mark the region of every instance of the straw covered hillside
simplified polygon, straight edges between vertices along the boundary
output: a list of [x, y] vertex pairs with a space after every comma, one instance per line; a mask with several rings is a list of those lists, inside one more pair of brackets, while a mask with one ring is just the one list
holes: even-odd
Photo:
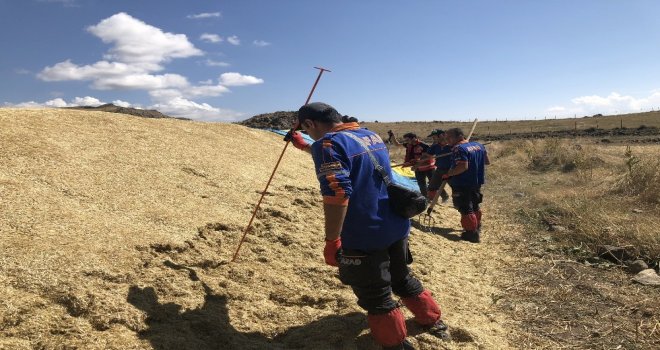
[[[351, 290], [339, 283], [335, 269], [322, 263], [323, 227], [321, 200], [310, 156], [289, 147], [236, 263], [228, 263], [283, 146], [281, 136], [240, 126], [165, 119], [147, 119], [102, 112], [67, 110], [0, 109], [0, 330], [0, 349], [376, 349]], [[495, 231], [487, 232], [484, 245], [472, 245], [414, 229], [410, 240], [415, 258], [414, 271], [440, 301], [454, 340], [444, 343], [408, 324], [412, 342], [420, 349], [457, 348], [509, 348], [510, 335], [516, 329], [493, 305], [500, 265], [507, 263]], [[450, 207], [437, 208], [436, 219], [459, 229], [457, 215]], [[510, 233], [514, 228], [497, 225]]]

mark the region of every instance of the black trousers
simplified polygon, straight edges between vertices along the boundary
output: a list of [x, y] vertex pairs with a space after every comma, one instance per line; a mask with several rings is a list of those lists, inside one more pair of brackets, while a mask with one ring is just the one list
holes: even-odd
[[339, 276], [342, 283], [351, 287], [358, 300], [358, 305], [370, 314], [379, 314], [386, 313], [395, 308], [396, 304], [392, 298], [392, 293], [402, 297], [410, 297], [419, 295], [423, 290], [422, 283], [411, 275], [408, 265], [412, 260], [406, 237], [383, 250], [376, 251], [342, 250], [339, 255]]
[[452, 198], [454, 207], [463, 215], [465, 215], [479, 211], [480, 207], [479, 206], [483, 199], [483, 195], [480, 191], [480, 186], [472, 187], [452, 186]]
[[433, 176], [433, 170], [430, 170], [426, 171], [415, 171], [415, 177], [417, 181], [422, 195], [427, 196], [427, 178], [429, 182], [430, 182]]
[[[428, 189], [430, 191], [437, 191], [440, 187], [442, 183], [442, 177], [443, 175], [448, 173], [449, 169], [445, 168], [438, 168], [433, 172], [433, 176], [429, 182]], [[447, 198], [448, 198], [448, 194], [444, 188], [443, 188], [440, 194], [440, 195], [443, 200]]]

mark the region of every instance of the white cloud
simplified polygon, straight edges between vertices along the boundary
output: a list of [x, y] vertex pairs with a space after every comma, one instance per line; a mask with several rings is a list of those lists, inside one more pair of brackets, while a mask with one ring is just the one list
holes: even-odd
[[186, 35], [164, 32], [158, 28], [147, 24], [125, 13], [118, 13], [100, 22], [96, 25], [88, 27], [87, 30], [98, 37], [105, 43], [110, 43], [114, 45], [106, 56], [117, 61], [143, 67], [148, 70], [153, 70], [161, 64], [175, 58], [184, 58], [204, 54], [187, 40]]
[[197, 82], [200, 84], [203, 85], [211, 85], [213, 84], [213, 80], [212, 79], [208, 79], [206, 80]]
[[[203, 55], [204, 53], [191, 44], [185, 35], [169, 33], [132, 17], [125, 13], [118, 13], [95, 24], [86, 30], [111, 46], [102, 60], [91, 64], [79, 65], [69, 59], [44, 68], [36, 76], [43, 81], [90, 81], [93, 89], [103, 90], [124, 89], [136, 89], [148, 91], [155, 106], [162, 108], [164, 113], [195, 118], [194, 113], [199, 113], [200, 118], [227, 118], [241, 116], [237, 113], [216, 108], [206, 103], [196, 103], [192, 98], [220, 96], [229, 92], [231, 86], [244, 86], [264, 83], [263, 79], [234, 72], [222, 74], [216, 84], [211, 80], [204, 81], [197, 85], [191, 85], [185, 76], [172, 73], [154, 74], [164, 70], [164, 65], [174, 59]], [[84, 98], [77, 98], [68, 103], [60, 97], [42, 104], [32, 101], [24, 105], [48, 106], [98, 105], [104, 103], [97, 99], [88, 96]], [[208, 59], [203, 63], [210, 67], [227, 67], [228, 63]], [[211, 41], [223, 40], [218, 36], [206, 33], [199, 38]], [[227, 39], [231, 44], [239, 45], [240, 41], [236, 35]], [[206, 18], [212, 15], [198, 14], [196, 18]], [[129, 102], [116, 100], [117, 105], [125, 105]]]
[[214, 121], [234, 121], [239, 119], [242, 115], [233, 111], [221, 109], [210, 105], [206, 103], [199, 103], [180, 97], [176, 97], [168, 100], [161, 101], [149, 107], [149, 108], [156, 109], [168, 115], [172, 116], [183, 117], [197, 120]]
[[260, 47], [263, 47], [271, 45], [271, 43], [261, 40], [254, 40], [253, 43], [253, 45]]
[[218, 35], [216, 34], [204, 33], [200, 36], [200, 40], [212, 43], [218, 43], [222, 41], [223, 39]]
[[92, 87], [100, 90], [117, 89], [160, 89], [172, 87], [182, 87], [188, 85], [187, 79], [181, 75], [175, 74], [153, 75], [145, 73], [143, 67], [136, 67], [125, 63], [101, 61], [91, 65], [79, 66], [67, 60], [59, 63], [51, 67], [46, 67], [37, 76], [45, 81], [88, 80], [93, 80]]
[[227, 40], [230, 44], [235, 45], [240, 45], [240, 39], [235, 35], [228, 37]]
[[24, 102], [16, 104], [8, 102], [3, 102], [4, 107], [27, 108], [42, 108], [45, 106], [42, 104], [38, 103], [34, 101], [27, 101], [29, 102]]
[[211, 85], [213, 81], [208, 81], [204, 83], [211, 83], [209, 84], [204, 84], [200, 86], [190, 86], [180, 89], [162, 89], [149, 91], [150, 96], [157, 101], [164, 101], [181, 97], [189, 98], [200, 97], [216, 97], [231, 91], [227, 87], [219, 84], [217, 85]]
[[14, 71], [16, 74], [25, 75], [30, 74], [32, 73], [28, 70], [22, 68], [19, 68], [14, 70]]
[[210, 59], [207, 59], [204, 64], [210, 67], [226, 67], [230, 66], [230, 64], [226, 62], [219, 61], [215, 61]]
[[198, 19], [213, 18], [217, 18], [221, 17], [221, 13], [219, 12], [213, 12], [211, 13], [202, 13], [190, 15], [187, 16], [188, 19]]
[[44, 81], [88, 80], [101, 79], [112, 77], [121, 76], [145, 72], [144, 68], [130, 65], [125, 63], [117, 62], [100, 61], [90, 65], [79, 66], [73, 63], [69, 60], [58, 63], [51, 67], [44, 68], [37, 76]]
[[111, 77], [100, 79], [93, 82], [92, 87], [100, 90], [123, 89], [136, 89], [147, 90], [173, 88], [183, 88], [189, 86], [189, 84], [186, 78], [180, 75], [176, 74], [152, 75], [148, 74], [133, 74], [121, 76]]
[[230, 91], [228, 88], [222, 85], [204, 85], [202, 86], [190, 87], [182, 91], [186, 97], [187, 96], [192, 97], [219, 96]]
[[84, 97], [76, 97], [67, 103], [64, 99], [60, 98], [56, 98], [42, 103], [31, 101], [14, 104], [6, 102], [4, 104], [5, 106], [18, 107], [53, 107], [57, 108], [64, 107], [89, 106], [98, 106], [106, 103], [94, 97], [88, 96]]
[[61, 98], [55, 98], [55, 99], [47, 101], [45, 103], [46, 106], [55, 107], [67, 107], [68, 105], [66, 101], [65, 101]]
[[244, 86], [249, 85], [262, 84], [265, 80], [256, 77], [247, 75], [243, 75], [239, 73], [233, 72], [229, 72], [227, 73], [223, 73], [220, 77], [220, 84], [227, 86]]
[[599, 113], [602, 114], [612, 114], [627, 113], [651, 110], [660, 106], [660, 90], [652, 90], [648, 96], [639, 98], [632, 96], [613, 92], [606, 96], [592, 95], [582, 96], [571, 99], [572, 105], [566, 107], [562, 106], [554, 106], [546, 111], [561, 113], [565, 115], [591, 115]]
[[112, 103], [113, 105], [126, 108], [134, 106], [130, 103], [125, 101], [119, 100], [116, 100], [112, 101]]
[[103, 104], [105, 103], [96, 98], [90, 96], [86, 96], [84, 97], [75, 97], [72, 101], [72, 105], [83, 106], [94, 106], [92, 107], [98, 106]]

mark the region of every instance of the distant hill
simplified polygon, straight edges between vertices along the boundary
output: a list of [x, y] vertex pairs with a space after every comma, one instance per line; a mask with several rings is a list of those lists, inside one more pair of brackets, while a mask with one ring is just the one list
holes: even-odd
[[191, 119], [180, 117], [172, 117], [164, 114], [156, 110], [148, 110], [126, 107], [117, 106], [113, 104], [109, 103], [94, 107], [90, 106], [66, 107], [62, 109], [71, 109], [91, 111], [100, 111], [125, 114], [137, 116], [147, 118], [171, 118], [183, 120], [189, 120]]
[[283, 130], [284, 129], [291, 129], [297, 118], [297, 111], [276, 111], [278, 112], [268, 113], [257, 115], [243, 121], [237, 123], [237, 124], [247, 126], [253, 128], [257, 128], [262, 129], [267, 128]]

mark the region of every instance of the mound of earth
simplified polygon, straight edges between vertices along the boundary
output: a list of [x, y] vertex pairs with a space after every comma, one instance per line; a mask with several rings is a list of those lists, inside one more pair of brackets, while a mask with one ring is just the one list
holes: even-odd
[[253, 128], [266, 129], [273, 129], [284, 130], [289, 129], [293, 126], [297, 119], [297, 111], [278, 111], [273, 113], [267, 113], [254, 116], [246, 120], [239, 122], [238, 124]]
[[[0, 349], [379, 349], [369, 335], [366, 319], [350, 289], [339, 282], [336, 268], [323, 264], [323, 209], [312, 162], [308, 155], [294, 148], [286, 152], [236, 262], [230, 261], [284, 143], [279, 135], [234, 124], [139, 118], [96, 111], [64, 109], [30, 110], [0, 108], [0, 316]], [[517, 328], [510, 319], [493, 308], [493, 295], [502, 295], [495, 281], [503, 279], [497, 266], [503, 258], [499, 233], [487, 231], [483, 246], [455, 241], [460, 230], [458, 213], [450, 207], [437, 207], [436, 220], [450, 226], [432, 234], [414, 227], [410, 239], [415, 261], [411, 268], [428, 289], [434, 292], [442, 306], [445, 319], [457, 340], [445, 343], [415, 326], [406, 308], [411, 342], [419, 349], [502, 349], [515, 347], [509, 342]], [[251, 147], [236, 147], [236, 139]]]
[[92, 111], [101, 111], [106, 112], [126, 114], [147, 118], [169, 118], [185, 120], [189, 120], [191, 119], [180, 117], [172, 117], [164, 114], [156, 110], [149, 110], [118, 106], [111, 104], [105, 104], [98, 106], [91, 106], [65, 107], [63, 109], [72, 109]]

